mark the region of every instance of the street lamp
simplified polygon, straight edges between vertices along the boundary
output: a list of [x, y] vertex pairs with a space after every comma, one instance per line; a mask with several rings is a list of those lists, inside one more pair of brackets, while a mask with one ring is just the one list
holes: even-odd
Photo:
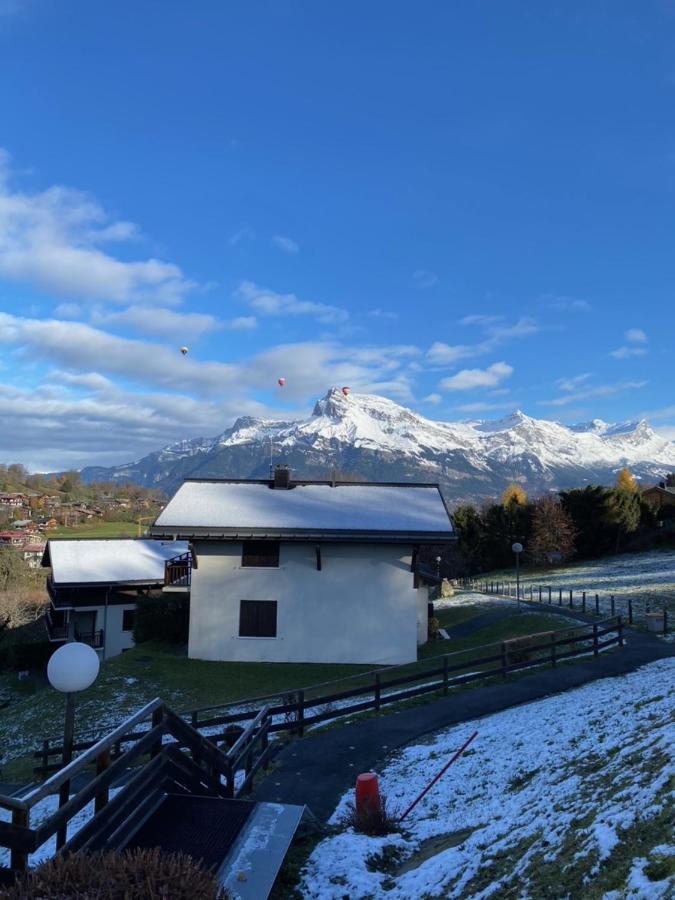
[[440, 565], [442, 560], [442, 556], [438, 556], [435, 558], [437, 569], [437, 577], [440, 578]]
[[523, 545], [518, 542], [512, 543], [512, 550], [515, 555], [516, 565], [517, 594], [517, 609], [520, 609], [520, 555], [523, 551]]
[[[66, 695], [66, 705], [62, 765], [66, 766], [72, 759], [74, 730], [74, 694], [87, 688], [93, 684], [99, 672], [100, 662], [97, 654], [93, 648], [86, 644], [77, 642], [63, 644], [49, 659], [47, 670], [48, 680], [54, 688]], [[59, 792], [59, 808], [68, 801], [70, 792], [70, 781], [66, 780], [61, 786]], [[57, 850], [65, 843], [66, 837], [65, 825], [57, 834]]]

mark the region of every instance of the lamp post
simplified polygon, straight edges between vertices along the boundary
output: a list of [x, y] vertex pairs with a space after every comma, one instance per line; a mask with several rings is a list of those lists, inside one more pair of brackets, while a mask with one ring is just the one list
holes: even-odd
[[515, 555], [516, 565], [517, 594], [517, 609], [520, 609], [520, 555], [523, 550], [523, 545], [518, 542], [512, 543], [512, 550]]
[[[100, 662], [97, 653], [87, 643], [71, 642], [63, 645], [49, 659], [47, 673], [49, 681], [54, 688], [66, 695], [66, 705], [62, 763], [64, 767], [72, 761], [74, 730], [74, 693], [84, 690], [93, 684], [99, 672]], [[66, 780], [61, 786], [59, 792], [59, 808], [68, 801], [70, 792], [70, 781]], [[57, 832], [57, 849], [61, 848], [66, 840], [66, 825]]]
[[437, 569], [437, 577], [440, 578], [440, 565], [442, 560], [442, 556], [438, 556], [435, 558]]

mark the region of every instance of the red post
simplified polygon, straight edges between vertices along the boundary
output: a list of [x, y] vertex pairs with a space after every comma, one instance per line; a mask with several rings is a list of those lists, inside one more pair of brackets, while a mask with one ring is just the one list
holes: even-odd
[[477, 735], [477, 731], [472, 734], [462, 746], [452, 757], [449, 761], [440, 771], [399, 818], [401, 822], [423, 798], [431, 788], [442, 776], [447, 770], [464, 752]]
[[355, 794], [355, 799], [357, 816], [367, 814], [372, 811], [377, 811], [380, 807], [381, 802], [379, 789], [378, 776], [374, 773], [370, 772], [357, 775]]

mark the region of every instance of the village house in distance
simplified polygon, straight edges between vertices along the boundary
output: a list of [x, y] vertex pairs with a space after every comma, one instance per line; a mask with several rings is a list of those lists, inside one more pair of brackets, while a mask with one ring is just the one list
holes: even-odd
[[427, 593], [418, 571], [418, 548], [424, 544], [444, 544], [455, 540], [453, 525], [437, 484], [371, 484], [291, 480], [289, 468], [279, 466], [270, 480], [186, 480], [160, 515], [150, 533], [156, 538], [191, 542], [193, 561], [190, 608], [189, 657], [205, 660], [393, 664], [407, 663], [417, 658], [417, 645], [427, 641]]

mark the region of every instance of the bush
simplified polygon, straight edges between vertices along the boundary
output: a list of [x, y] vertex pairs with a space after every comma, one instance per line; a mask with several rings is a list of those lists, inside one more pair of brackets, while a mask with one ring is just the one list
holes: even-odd
[[438, 635], [439, 630], [440, 626], [439, 620], [435, 617], [428, 618], [428, 641], [435, 641]]
[[388, 834], [399, 830], [398, 820], [389, 813], [385, 795], [381, 793], [378, 804], [362, 804], [358, 809], [353, 801], [349, 802], [339, 824], [345, 828], [351, 827], [355, 831], [372, 836], [379, 836]]
[[29, 670], [34, 671], [45, 671], [50, 657], [59, 645], [53, 644], [47, 640], [42, 641], [18, 642], [9, 646], [6, 654], [7, 666], [15, 671]]
[[163, 854], [156, 848], [151, 850], [138, 850], [91, 855], [75, 854], [65, 857], [58, 856], [19, 878], [13, 886], [0, 892], [1, 900], [128, 900], [223, 900], [230, 895], [219, 888], [213, 875], [202, 869], [192, 857], [182, 854]]
[[138, 598], [137, 609], [133, 635], [136, 643], [152, 640], [166, 643], [183, 644], [188, 643], [189, 627], [189, 597], [182, 595], [165, 594], [159, 597], [151, 596]]

